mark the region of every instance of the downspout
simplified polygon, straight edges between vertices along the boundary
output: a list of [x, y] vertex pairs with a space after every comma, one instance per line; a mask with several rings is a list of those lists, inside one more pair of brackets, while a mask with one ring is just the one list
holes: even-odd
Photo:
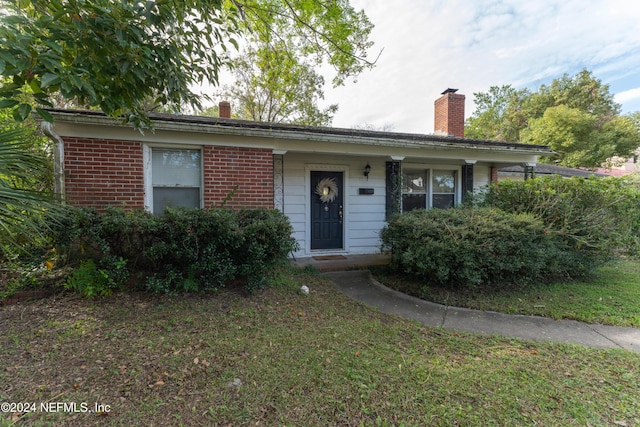
[[53, 123], [42, 121], [41, 124], [41, 128], [44, 134], [54, 142], [53, 152], [54, 164], [54, 193], [63, 204], [65, 200], [65, 190], [64, 167], [64, 143], [61, 137], [53, 131]]

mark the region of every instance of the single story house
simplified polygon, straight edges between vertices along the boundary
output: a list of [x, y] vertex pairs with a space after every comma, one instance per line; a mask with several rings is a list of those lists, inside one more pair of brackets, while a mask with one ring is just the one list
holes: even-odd
[[429, 135], [265, 123], [230, 119], [228, 103], [221, 103], [222, 118], [165, 114], [150, 114], [155, 130], [141, 133], [97, 111], [51, 110], [55, 124], [42, 123], [44, 131], [55, 143], [56, 188], [69, 204], [103, 209], [108, 206], [145, 209], [159, 215], [168, 206], [251, 208], [277, 208], [288, 216], [301, 249], [293, 255], [297, 257], [340, 254], [367, 254], [380, 252], [379, 233], [391, 213], [418, 208], [443, 208], [461, 203], [467, 193], [497, 180], [498, 168], [514, 165], [534, 165], [539, 157], [552, 154], [549, 147], [464, 138], [464, 96], [449, 88], [435, 103], [435, 135]]

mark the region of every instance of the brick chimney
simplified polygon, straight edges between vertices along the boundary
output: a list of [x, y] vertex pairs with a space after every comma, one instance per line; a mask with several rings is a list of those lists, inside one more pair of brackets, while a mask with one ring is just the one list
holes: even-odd
[[435, 101], [434, 116], [434, 130], [436, 134], [442, 134], [457, 137], [464, 137], [464, 115], [465, 95], [456, 94], [457, 90], [449, 88], [442, 92], [442, 96]]
[[227, 101], [223, 101], [219, 102], [219, 114], [220, 118], [231, 118], [231, 106], [229, 102]]

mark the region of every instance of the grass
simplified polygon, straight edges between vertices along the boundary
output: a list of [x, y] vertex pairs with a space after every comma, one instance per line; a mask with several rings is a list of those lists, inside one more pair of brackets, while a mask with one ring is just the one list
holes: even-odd
[[377, 279], [388, 286], [423, 299], [447, 305], [512, 314], [537, 315], [557, 319], [571, 319], [589, 323], [633, 327], [640, 327], [640, 263], [636, 260], [620, 260], [606, 267], [602, 267], [592, 279], [585, 281], [532, 285], [519, 289], [496, 291], [489, 289], [470, 291], [445, 289], [429, 285], [412, 277], [400, 277], [387, 269], [379, 268], [374, 270]]
[[[123, 294], [90, 300], [70, 294], [0, 308], [0, 402], [68, 402], [109, 405], [109, 413], [44, 413], [0, 414], [0, 425], [96, 425], [119, 426], [144, 425], [361, 426], [397, 426], [512, 425], [579, 426], [640, 425], [640, 354], [618, 350], [599, 350], [564, 344], [538, 343], [468, 334], [427, 327], [375, 311], [346, 297], [320, 275], [294, 270], [280, 272], [279, 286], [248, 295], [232, 289], [213, 294], [169, 297], [138, 294]], [[311, 288], [309, 296], [296, 291], [303, 283]]]

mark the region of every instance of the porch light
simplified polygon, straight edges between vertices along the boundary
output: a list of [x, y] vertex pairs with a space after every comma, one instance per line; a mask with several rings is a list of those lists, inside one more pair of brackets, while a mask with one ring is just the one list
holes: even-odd
[[367, 163], [364, 169], [363, 173], [364, 175], [367, 179], [368, 181], [368, 177], [371, 170], [371, 167], [369, 163]]

